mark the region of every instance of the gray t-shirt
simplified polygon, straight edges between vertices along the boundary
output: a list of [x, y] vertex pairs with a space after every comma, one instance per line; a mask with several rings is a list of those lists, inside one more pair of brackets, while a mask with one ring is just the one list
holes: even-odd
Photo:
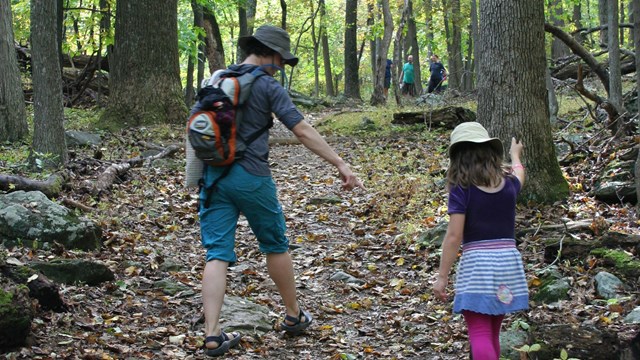
[[[272, 114], [290, 130], [305, 118], [291, 100], [287, 92], [277, 80], [268, 74], [258, 77], [253, 83], [250, 96], [243, 106], [243, 121], [237, 133], [243, 138], [247, 139], [271, 122]], [[243, 159], [236, 162], [250, 173], [259, 176], [270, 176], [271, 172], [268, 165], [269, 147], [268, 142], [269, 134], [267, 130], [257, 138], [248, 146]], [[255, 65], [231, 65], [229, 69], [241, 71], [255, 67]], [[199, 101], [191, 111], [191, 115], [200, 109]]]

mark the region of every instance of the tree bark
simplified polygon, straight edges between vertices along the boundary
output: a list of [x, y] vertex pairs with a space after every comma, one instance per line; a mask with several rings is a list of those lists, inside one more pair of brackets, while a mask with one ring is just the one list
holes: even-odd
[[346, 0], [345, 31], [344, 50], [345, 84], [345, 96], [349, 98], [361, 100], [359, 85], [357, 39], [357, 0]]
[[[514, 0], [506, 2], [501, 0], [485, 0], [480, 2], [480, 34], [482, 51], [478, 87], [478, 118], [491, 135], [499, 137], [506, 147], [507, 155], [512, 136], [522, 141], [527, 148], [523, 159], [527, 169], [528, 180], [521, 194], [522, 199], [550, 203], [567, 198], [569, 188], [557, 161], [549, 120], [549, 109], [545, 81], [544, 6], [542, 2], [526, 0]], [[526, 53], [517, 49], [527, 49]]]
[[455, 90], [462, 90], [462, 76], [463, 71], [462, 58], [462, 44], [461, 25], [460, 4], [460, 0], [449, 0], [447, 3], [448, 7], [445, 12], [449, 14], [448, 17], [450, 25], [449, 28], [452, 29], [448, 32], [450, 36], [447, 40], [447, 48], [449, 60], [448, 63], [448, 88]]
[[29, 162], [39, 168], [55, 168], [67, 163], [67, 151], [63, 123], [64, 117], [62, 91], [61, 71], [57, 48], [56, 14], [57, 2], [48, 0], [32, 0], [31, 5], [31, 24], [32, 62], [34, 98], [34, 131], [32, 148], [29, 157]]
[[[609, 70], [609, 90], [609, 101], [616, 109], [619, 115], [623, 113], [622, 108], [622, 84], [620, 64], [620, 51], [618, 31], [618, 0], [610, 0], [608, 10], [608, 30]], [[617, 119], [610, 119], [617, 124], [621, 124]], [[616, 130], [620, 128], [618, 125], [614, 127]]]
[[413, 0], [406, 0], [408, 6], [407, 33], [407, 37], [410, 44], [411, 50], [411, 55], [413, 56], [414, 76], [414, 89], [416, 96], [420, 96], [423, 90], [422, 87], [421, 72], [420, 49], [417, 39], [417, 31], [414, 11], [413, 10]]
[[[578, 29], [582, 28], [582, 16], [581, 5], [582, 4], [578, 3], [573, 5], [573, 14], [572, 21], [576, 28]], [[583, 35], [581, 33], [577, 33], [574, 35], [574, 39], [577, 43], [582, 45], [585, 39]]]
[[28, 128], [24, 98], [14, 42], [14, 38], [12, 25], [11, 2], [8, 0], [0, 0], [0, 75], [0, 116], [0, 142], [8, 141], [13, 142], [25, 139], [28, 134]]
[[331, 64], [329, 44], [328, 41], [326, 18], [326, 7], [325, 0], [320, 0], [319, 3], [321, 19], [320, 34], [321, 41], [322, 45], [324, 70], [326, 89], [326, 94], [330, 97], [335, 96], [335, 93], [333, 83]]
[[[608, 2], [613, 0], [598, 0], [598, 16], [599, 22], [601, 26], [608, 24]], [[607, 47], [608, 37], [608, 28], [603, 28], [600, 33], [600, 39], [599, 37], [601, 47]], [[614, 0], [612, 1], [618, 1]]]
[[[239, 32], [238, 37], [244, 37], [250, 35], [248, 28], [246, 6], [244, 5], [244, 1], [238, 1], [238, 16]], [[236, 62], [241, 63], [246, 57], [246, 55], [242, 49], [238, 44], [237, 46], [237, 57]]]
[[402, 106], [401, 95], [398, 89], [401, 81], [396, 74], [399, 74], [399, 69], [402, 69], [404, 57], [403, 56], [403, 48], [402, 46], [404, 37], [403, 33], [408, 17], [408, 8], [406, 2], [405, 3], [398, 27], [396, 31], [394, 45], [394, 56], [392, 70], [392, 83], [393, 85], [396, 103], [398, 106]]
[[[563, 15], [563, 5], [561, 0], [553, 0], [551, 7], [551, 12], [552, 22], [556, 27], [561, 28], [564, 26]], [[563, 57], [569, 54], [569, 50], [565, 44], [559, 39], [554, 37], [552, 40], [551, 49], [551, 58], [555, 60]]]
[[[384, 96], [384, 84], [386, 68], [387, 56], [393, 34], [393, 20], [390, 9], [389, 0], [381, 0], [382, 10], [383, 10], [384, 32], [382, 41], [380, 43], [380, 47], [377, 53], [376, 64], [376, 70], [374, 81], [375, 85], [371, 100], [371, 105], [385, 104], [386, 100]], [[393, 73], [390, 79], [394, 78]]]
[[[220, 31], [216, 17], [212, 10], [207, 7], [203, 7], [203, 23], [206, 35], [205, 40], [206, 57], [208, 61], [210, 74], [212, 74], [217, 70], [226, 68], [224, 48]], [[231, 56], [233, 62], [233, 55], [232, 57]]]
[[[633, 17], [634, 28], [633, 29], [634, 48], [636, 54], [640, 54], [640, 16], [636, 15], [640, 13], [640, 0], [632, 0], [634, 17]], [[634, 169], [636, 190], [637, 198], [640, 199], [640, 150], [638, 156], [636, 160]], [[640, 69], [640, 56], [636, 56], [635, 59], [637, 69]], [[640, 84], [640, 71], [636, 71], [636, 84]], [[637, 96], [638, 109], [637, 116], [640, 116], [640, 96]], [[640, 201], [637, 202], [637, 208], [640, 209]]]
[[110, 82], [110, 102], [100, 120], [107, 125], [114, 124], [132, 126], [161, 123], [180, 124], [184, 123], [187, 112], [182, 93], [179, 68], [177, 18], [177, 0], [156, 1], [152, 0], [120, 0], [116, 9], [116, 18], [115, 39]]

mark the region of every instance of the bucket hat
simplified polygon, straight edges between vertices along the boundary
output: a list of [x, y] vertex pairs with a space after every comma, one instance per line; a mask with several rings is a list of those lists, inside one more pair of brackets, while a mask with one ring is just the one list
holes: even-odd
[[280, 54], [285, 63], [294, 66], [298, 63], [299, 59], [290, 52], [290, 38], [288, 33], [281, 28], [270, 25], [262, 25], [250, 36], [246, 36], [239, 38], [238, 43], [243, 50], [249, 40], [254, 39], [276, 52]]
[[490, 137], [486, 129], [478, 122], [465, 122], [458, 125], [452, 132], [450, 136], [451, 143], [448, 150], [450, 156], [453, 149], [459, 144], [464, 142], [483, 143], [487, 142], [502, 156], [504, 151], [502, 143], [500, 139]]

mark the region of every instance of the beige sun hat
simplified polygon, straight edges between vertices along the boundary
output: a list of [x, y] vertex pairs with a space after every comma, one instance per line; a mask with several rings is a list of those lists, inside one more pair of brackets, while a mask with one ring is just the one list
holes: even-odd
[[464, 122], [455, 127], [450, 136], [450, 145], [448, 150], [449, 156], [456, 145], [464, 142], [481, 143], [489, 142], [502, 157], [504, 151], [502, 143], [500, 139], [490, 137], [486, 129], [478, 122]]
[[270, 25], [262, 25], [255, 31], [253, 35], [239, 38], [238, 43], [243, 50], [249, 40], [254, 39], [260, 42], [274, 51], [280, 54], [285, 63], [291, 66], [295, 66], [298, 62], [298, 58], [290, 52], [290, 38], [288, 33], [284, 29]]

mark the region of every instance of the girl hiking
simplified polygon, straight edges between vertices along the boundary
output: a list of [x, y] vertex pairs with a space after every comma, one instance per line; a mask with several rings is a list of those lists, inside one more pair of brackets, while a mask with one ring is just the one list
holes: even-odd
[[442, 301], [447, 301], [446, 289], [450, 271], [457, 257], [459, 248], [462, 243], [462, 256], [457, 269], [453, 313], [462, 313], [468, 328], [468, 334], [473, 360], [498, 360], [500, 356], [499, 333], [505, 314], [528, 309], [528, 291], [521, 256], [516, 248], [515, 235], [515, 218], [516, 198], [525, 180], [525, 170], [519, 158], [524, 145], [512, 138], [510, 152], [512, 163], [510, 171], [503, 169], [503, 146], [499, 138], [490, 138], [485, 128], [477, 122], [466, 122], [457, 126], [451, 134], [451, 144], [449, 148], [450, 166], [447, 173], [449, 195], [448, 208], [450, 219], [443, 244], [439, 273], [433, 288], [435, 296]]

